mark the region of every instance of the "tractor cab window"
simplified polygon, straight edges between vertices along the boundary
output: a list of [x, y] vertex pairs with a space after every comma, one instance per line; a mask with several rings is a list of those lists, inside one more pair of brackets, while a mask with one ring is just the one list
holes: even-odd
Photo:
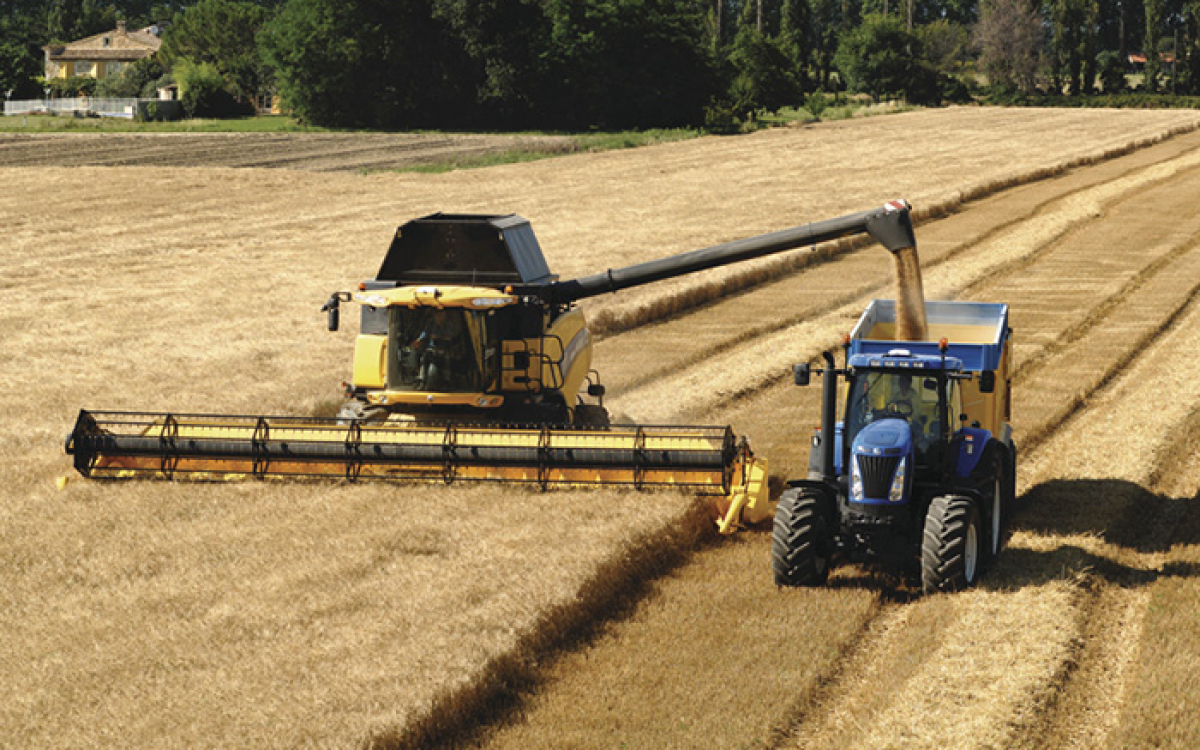
[[910, 425], [916, 450], [918, 463], [927, 463], [929, 450], [938, 444], [942, 428], [939, 412], [939, 389], [949, 385], [957, 398], [957, 382], [940, 379], [935, 375], [919, 371], [904, 372], [864, 371], [850, 379], [847, 404], [845, 441], [848, 448], [863, 427], [877, 420], [888, 418], [902, 419]]
[[408, 308], [392, 307], [389, 316], [388, 389], [428, 392], [483, 392], [495, 378], [495, 343], [490, 339], [487, 313], [458, 308]]

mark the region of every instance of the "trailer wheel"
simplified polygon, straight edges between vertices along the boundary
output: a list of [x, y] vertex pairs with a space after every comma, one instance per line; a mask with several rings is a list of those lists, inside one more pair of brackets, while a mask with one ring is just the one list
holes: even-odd
[[828, 576], [830, 564], [830, 540], [826, 520], [821, 511], [821, 497], [810, 490], [794, 488], [784, 492], [779, 501], [774, 519], [772, 538], [772, 564], [775, 583], [779, 586], [814, 586], [823, 584]]
[[925, 519], [921, 561], [922, 589], [927, 593], [958, 590], [974, 585], [980, 572], [981, 554], [980, 516], [975, 502], [964, 496], [937, 496], [931, 503]]
[[986, 543], [983, 555], [985, 564], [989, 567], [998, 555], [1003, 545], [1007, 518], [1010, 508], [1007, 489], [1008, 479], [1005, 464], [998, 450], [992, 450], [988, 456], [984, 487], [988, 494], [984, 498], [988, 512], [986, 523]]

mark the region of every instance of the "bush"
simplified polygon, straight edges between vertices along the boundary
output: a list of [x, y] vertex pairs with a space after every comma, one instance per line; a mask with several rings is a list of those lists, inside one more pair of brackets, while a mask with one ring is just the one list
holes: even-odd
[[163, 65], [154, 58], [150, 58], [136, 61], [126, 66], [119, 76], [112, 76], [101, 80], [96, 87], [97, 96], [125, 98], [152, 97], [155, 93], [146, 94], [147, 85], [156, 81], [166, 73]]
[[180, 99], [186, 116], [190, 118], [203, 117], [213, 118], [236, 117], [253, 114], [253, 105], [237, 101], [228, 88], [224, 78], [215, 66], [209, 63], [194, 64], [186, 60], [180, 60], [175, 66], [174, 74], [180, 88]]
[[50, 89], [50, 97], [55, 98], [70, 98], [94, 95], [99, 82], [95, 78], [83, 76], [82, 77], [56, 78], [46, 80], [44, 85]]
[[1099, 78], [1104, 94], [1119, 94], [1127, 90], [1128, 86], [1125, 71], [1125, 66], [1119, 52], [1109, 50], [1100, 53], [1097, 59]]

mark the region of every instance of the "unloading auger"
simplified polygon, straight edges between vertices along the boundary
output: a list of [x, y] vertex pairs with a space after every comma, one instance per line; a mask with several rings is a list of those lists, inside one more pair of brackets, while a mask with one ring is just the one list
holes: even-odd
[[591, 365], [591, 338], [577, 300], [864, 232], [892, 250], [915, 246], [908, 203], [893, 201], [879, 208], [564, 282], [551, 273], [528, 221], [518, 216], [434, 214], [400, 226], [375, 279], [363, 282], [355, 292], [335, 292], [324, 305], [330, 330], [338, 330], [341, 304], [353, 301], [362, 306], [347, 400], [336, 418], [320, 418], [81, 411], [65, 448], [84, 477], [225, 478], [307, 477], [449, 482], [459, 480], [527, 483], [538, 487], [620, 485], [636, 488], [674, 487], [712, 496], [721, 532], [768, 519], [774, 513], [767, 486], [767, 463], [727, 426], [613, 425], [603, 405], [604, 389]]

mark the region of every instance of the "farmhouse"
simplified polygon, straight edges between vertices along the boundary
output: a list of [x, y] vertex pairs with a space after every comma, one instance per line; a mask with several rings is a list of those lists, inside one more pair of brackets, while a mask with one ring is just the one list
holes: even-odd
[[50, 45], [43, 48], [45, 55], [45, 79], [68, 78], [75, 76], [85, 76], [100, 79], [120, 73], [124, 66], [135, 61], [151, 57], [157, 52], [161, 44], [159, 27], [152, 26], [136, 31], [127, 31], [124, 21], [118, 21], [116, 29], [62, 45]]

